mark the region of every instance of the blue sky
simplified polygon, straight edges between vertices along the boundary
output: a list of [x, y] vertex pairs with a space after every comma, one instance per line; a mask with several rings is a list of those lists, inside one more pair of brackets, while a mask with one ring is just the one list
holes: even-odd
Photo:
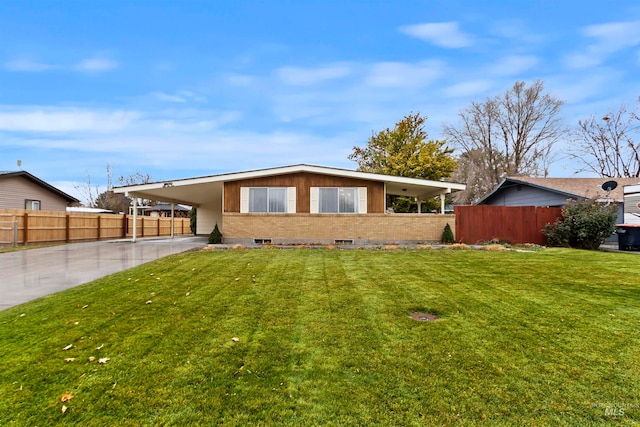
[[[68, 1], [4, 0], [0, 2], [0, 170], [17, 170], [16, 161], [22, 159], [22, 168], [73, 195], [89, 173], [94, 184], [104, 185], [107, 162], [116, 175], [149, 174], [157, 181], [300, 163], [352, 168], [357, 166], [346, 158], [354, 145], [364, 145], [373, 132], [390, 127], [411, 111], [427, 115], [429, 137], [439, 140], [443, 123], [457, 123], [457, 113], [473, 100], [480, 101], [505, 91], [517, 81], [544, 80], [546, 91], [566, 101], [562, 114], [568, 127], [592, 114], [601, 115], [624, 102], [632, 106], [640, 94], [640, 4], [632, 0], [601, 2], [589, 0], [476, 1], [464, 0], [384, 1], [291, 1]], [[580, 167], [562, 155], [561, 144], [557, 145], [558, 159], [551, 168], [551, 176], [571, 176]]]

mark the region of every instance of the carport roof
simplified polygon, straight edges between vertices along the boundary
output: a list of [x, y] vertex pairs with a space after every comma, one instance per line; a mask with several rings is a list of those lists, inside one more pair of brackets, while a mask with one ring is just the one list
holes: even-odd
[[128, 186], [114, 188], [114, 193], [126, 193], [136, 197], [197, 206], [211, 201], [213, 193], [221, 192], [225, 182], [264, 177], [305, 172], [343, 177], [354, 178], [385, 183], [387, 194], [426, 198], [432, 197], [440, 194], [464, 190], [466, 185], [456, 183], [409, 178], [355, 171], [329, 167], [300, 164], [296, 165], [230, 173]]

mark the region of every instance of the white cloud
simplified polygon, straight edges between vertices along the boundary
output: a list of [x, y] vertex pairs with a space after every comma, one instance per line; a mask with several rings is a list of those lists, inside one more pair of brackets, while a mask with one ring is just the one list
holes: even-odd
[[73, 68], [77, 71], [93, 73], [104, 72], [112, 70], [118, 67], [118, 62], [105, 58], [95, 57], [85, 59], [75, 64]]
[[187, 102], [187, 100], [184, 96], [167, 94], [163, 92], [153, 92], [151, 95], [160, 101], [178, 103], [183, 103]]
[[512, 55], [510, 56], [506, 56], [501, 58], [492, 64], [488, 69], [493, 74], [506, 76], [517, 75], [527, 71], [536, 66], [541, 61], [538, 57], [531, 55]]
[[286, 84], [299, 86], [308, 85], [312, 85], [322, 83], [326, 81], [338, 79], [346, 76], [350, 74], [352, 70], [347, 64], [337, 64], [335, 65], [316, 68], [305, 68], [288, 66], [277, 69], [276, 74], [280, 80]]
[[149, 94], [158, 101], [183, 104], [190, 101], [201, 102], [205, 102], [208, 100], [204, 97], [196, 94], [190, 91], [186, 90], [182, 90], [172, 94], [167, 93], [159, 91]]
[[437, 46], [448, 48], [461, 48], [470, 46], [474, 43], [472, 37], [458, 29], [459, 25], [457, 22], [443, 22], [441, 23], [426, 23], [402, 26], [398, 29], [401, 33], [427, 41]]
[[4, 68], [9, 71], [20, 72], [39, 72], [46, 71], [52, 69], [59, 68], [53, 65], [40, 62], [27, 58], [18, 58], [4, 63]]
[[456, 84], [448, 87], [443, 90], [444, 94], [448, 97], [458, 97], [470, 98], [486, 93], [492, 86], [492, 82], [488, 80], [476, 80], [474, 81], [469, 81]]
[[257, 80], [254, 76], [249, 75], [245, 75], [235, 74], [236, 75], [231, 75], [226, 78], [227, 83], [234, 86], [247, 87], [253, 84]]
[[6, 111], [4, 107], [0, 112], [0, 131], [35, 132], [71, 132], [82, 131], [111, 132], [122, 129], [128, 126], [135, 120], [139, 118], [140, 113], [129, 111], [117, 111], [107, 112], [75, 109], [55, 108], [48, 107], [42, 108], [34, 108], [12, 110]]
[[588, 46], [584, 51], [572, 53], [565, 57], [564, 62], [567, 67], [581, 69], [593, 67], [602, 64], [610, 55], [623, 50], [640, 46], [640, 21], [631, 21], [627, 22], [613, 22], [588, 26], [583, 29], [583, 34], [593, 40], [593, 43]]
[[640, 45], [640, 21], [633, 21], [631, 22], [614, 22], [589, 26], [584, 29], [584, 34], [588, 36], [596, 39], [596, 43], [595, 47], [599, 50], [610, 52], [614, 52], [629, 47]]
[[400, 62], [383, 62], [374, 64], [368, 74], [365, 80], [366, 84], [377, 87], [393, 87], [398, 88], [423, 87], [428, 85], [444, 74], [445, 68], [444, 64], [439, 61], [424, 61], [415, 64]]

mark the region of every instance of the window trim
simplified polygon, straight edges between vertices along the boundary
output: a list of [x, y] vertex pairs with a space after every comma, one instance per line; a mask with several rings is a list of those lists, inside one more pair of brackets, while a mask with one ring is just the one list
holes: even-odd
[[[25, 199], [25, 210], [30, 210], [39, 211], [42, 209], [42, 205], [41, 200], [29, 199]], [[34, 203], [37, 203], [37, 208], [34, 208]]]
[[[311, 187], [310, 204], [311, 202], [310, 213], [323, 214], [351, 215], [356, 214], [367, 214], [367, 187], [339, 187], [333, 186], [331, 187], [327, 186], [325, 187]], [[321, 212], [320, 209], [321, 204], [320, 201], [320, 189], [337, 189], [337, 195], [338, 199], [337, 202], [338, 212]], [[344, 212], [340, 212], [340, 190], [344, 190], [346, 189], [355, 190], [354, 201], [354, 211]]]
[[[252, 186], [250, 187], [240, 187], [240, 213], [259, 214], [279, 214], [296, 213], [296, 187], [270, 186]], [[267, 189], [267, 211], [251, 212], [250, 209], [251, 205], [250, 200], [251, 189]], [[271, 189], [285, 190], [284, 197], [285, 208], [284, 211], [274, 212], [269, 211], [269, 197]]]

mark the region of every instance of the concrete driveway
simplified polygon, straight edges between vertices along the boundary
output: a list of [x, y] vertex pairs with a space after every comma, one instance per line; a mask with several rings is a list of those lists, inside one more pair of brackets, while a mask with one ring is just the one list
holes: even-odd
[[24, 250], [0, 254], [0, 310], [4, 309], [82, 284], [169, 255], [207, 246], [207, 237], [180, 237], [172, 239], [168, 238], [157, 239], [139, 239], [135, 244], [128, 240], [107, 241], [69, 244], [44, 248]]

